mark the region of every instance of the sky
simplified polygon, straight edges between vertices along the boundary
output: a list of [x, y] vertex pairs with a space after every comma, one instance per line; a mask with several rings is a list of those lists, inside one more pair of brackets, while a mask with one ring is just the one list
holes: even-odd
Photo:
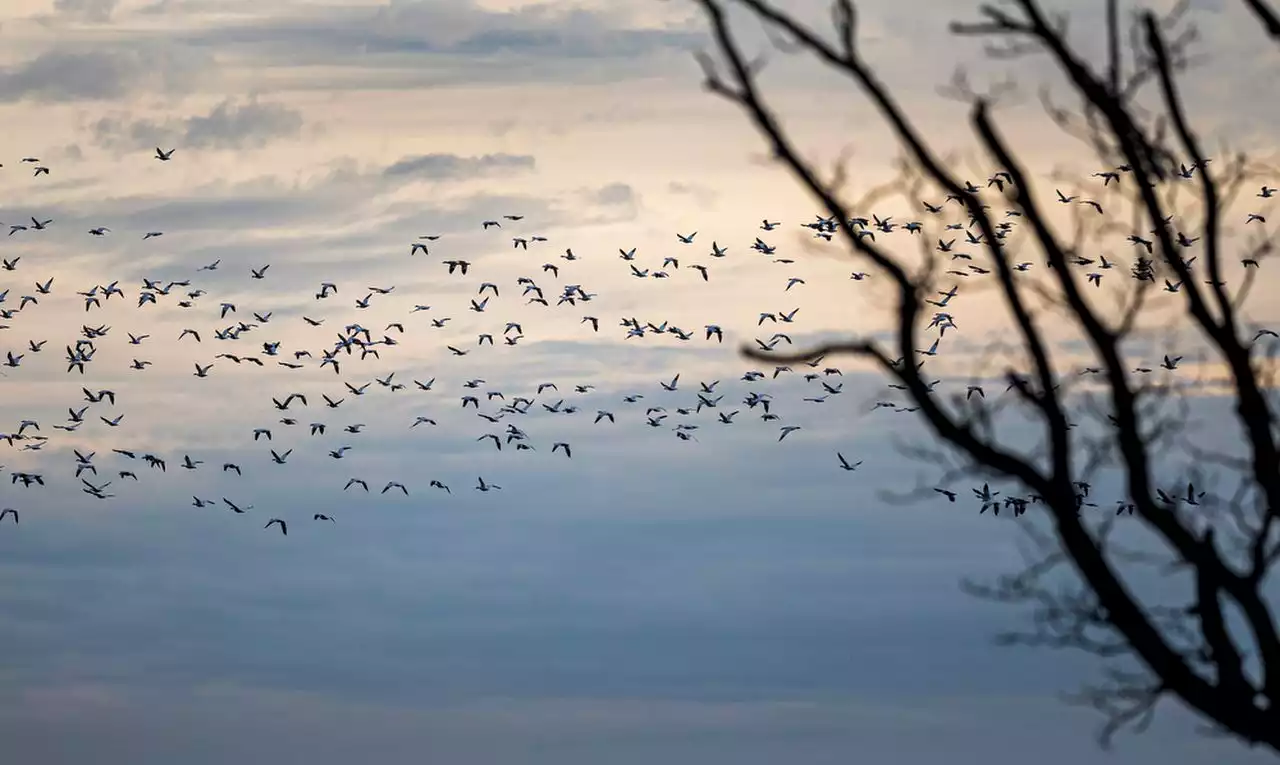
[[[872, 405], [898, 399], [867, 366], [841, 358], [780, 373], [737, 356], [737, 346], [784, 331], [797, 347], [853, 332], [885, 337], [888, 299], [867, 267], [803, 227], [819, 210], [775, 164], [743, 114], [705, 90], [693, 53], [708, 46], [705, 24], [692, 2], [92, 0], [10, 0], [0, 6], [1, 221], [30, 227], [0, 238], [2, 309], [37, 299], [0, 322], [0, 352], [23, 356], [0, 380], [0, 432], [34, 419], [48, 442], [0, 443], [1, 478], [40, 472], [44, 487], [0, 483], [0, 505], [21, 513], [0, 521], [0, 750], [17, 762], [305, 762], [644, 763], [667, 761], [964, 763], [1034, 757], [1045, 765], [1095, 758], [1099, 716], [1058, 700], [1099, 670], [1087, 657], [991, 644], [1026, 614], [961, 594], [958, 581], [1014, 571], [1020, 534], [1007, 516], [978, 515], [965, 482], [954, 505], [930, 491], [938, 471], [898, 447], [928, 439], [909, 413]], [[1024, 96], [999, 110], [1001, 125], [1040, 179], [1035, 195], [1051, 204], [1056, 190], [1103, 199], [1088, 150], [1048, 126], [1033, 93], [1054, 74], [1043, 60], [993, 64], [945, 27], [973, 4], [901, 0], [860, 4], [864, 50], [924, 132], [984, 180], [992, 168], [970, 158], [964, 106], [937, 94], [958, 65], [979, 81], [1017, 74]], [[1191, 2], [1206, 57], [1186, 80], [1210, 143], [1274, 158], [1274, 51], [1234, 2]], [[800, 149], [828, 167], [845, 151], [852, 195], [891, 180], [894, 143], [874, 111], [848, 87], [798, 56], [772, 54], [764, 80]], [[1120, 738], [1110, 762], [1252, 763], [1262, 756], [1197, 735], [1185, 713], [1168, 703], [1150, 733]], [[981, 286], [967, 286], [930, 368], [960, 393], [1003, 320]], [[340, 353], [338, 374], [317, 360], [351, 322], [396, 341], [368, 359]], [[83, 376], [67, 372], [64, 353], [86, 327], [109, 326]], [[1095, 46], [1100, 13], [1072, 2], [1073, 36]], [[1232, 216], [1233, 242], [1248, 242], [1244, 211], [1266, 212], [1253, 184]], [[860, 213], [921, 220], [916, 203], [892, 198]], [[142, 280], [191, 282], [140, 306]], [[1155, 367], [1169, 347], [1150, 335], [1134, 362]], [[90, 309], [79, 292], [116, 282], [123, 292]], [[75, 474], [78, 450], [98, 470], [80, 475], [113, 497], [95, 500]], [[752, 391], [770, 394], [776, 422], [741, 402]], [[820, 24], [825, 4], [799, 0], [787, 6]], [[116, 392], [116, 404], [85, 402], [81, 387]], [[1229, 449], [1239, 436], [1220, 426], [1204, 442]], [[692, 413], [702, 382], [717, 407]], [[525, 415], [499, 410], [521, 396], [534, 401]], [[578, 285], [588, 299], [558, 304], [566, 285]], [[226, 341], [213, 334], [241, 322], [255, 326]], [[510, 424], [526, 434], [526, 451], [504, 437]], [[88, 405], [78, 429], [53, 429]], [[756, 236], [778, 249], [772, 257], [749, 248]], [[468, 260], [468, 274], [448, 273], [446, 260]], [[924, 501], [886, 497], [920, 486]], [[1211, 421], [1222, 401], [1194, 402]], [[768, 39], [743, 23], [747, 46]], [[902, 229], [883, 237], [911, 252]], [[1263, 300], [1250, 320], [1275, 319]], [[550, 305], [529, 304], [533, 283]], [[1190, 336], [1185, 367], [1200, 360]], [[1010, 441], [1032, 438], [1014, 421]], [[620, 320], [649, 327], [636, 338]]]

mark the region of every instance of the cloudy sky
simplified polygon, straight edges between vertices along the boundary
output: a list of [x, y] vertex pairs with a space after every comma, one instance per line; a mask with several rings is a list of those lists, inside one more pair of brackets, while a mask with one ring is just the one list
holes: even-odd
[[[26, 353], [0, 384], [0, 428], [38, 420], [44, 448], [1, 447], [5, 473], [42, 473], [44, 488], [0, 484], [0, 505], [20, 510], [21, 525], [0, 524], [0, 752], [30, 762], [451, 762], [544, 764], [687, 762], [981, 762], [1033, 757], [1047, 765], [1093, 758], [1097, 716], [1057, 701], [1098, 667], [1072, 655], [992, 647], [990, 638], [1020, 615], [959, 594], [958, 580], [1005, 573], [1018, 563], [1014, 526], [960, 501], [887, 502], [882, 491], [930, 484], [938, 474], [893, 447], [924, 438], [908, 414], [870, 407], [894, 396], [870, 370], [830, 358], [843, 374], [804, 381], [805, 368], [750, 384], [735, 347], [782, 330], [796, 343], [886, 327], [875, 279], [850, 280], [859, 264], [811, 240], [814, 205], [773, 165], [741, 113], [705, 92], [692, 54], [708, 43], [702, 19], [690, 1], [8, 0], [0, 6], [0, 111], [5, 129], [0, 185], [0, 221], [54, 221], [1, 239], [3, 308], [38, 299], [1, 323], [0, 352]], [[941, 148], [965, 152], [964, 107], [936, 93], [960, 63], [987, 80], [1016, 70], [983, 62], [980, 45], [950, 39], [945, 23], [972, 3], [863, 2], [864, 51]], [[1232, 0], [1192, 2], [1207, 54], [1188, 86], [1212, 143], [1269, 155], [1275, 118], [1274, 53]], [[802, 150], [828, 164], [846, 149], [852, 193], [889, 180], [894, 147], [871, 109], [842, 84], [792, 56], [773, 55], [765, 81]], [[1152, 733], [1121, 739], [1113, 762], [1253, 763], [1234, 746], [1200, 738], [1171, 704]], [[1081, 146], [1049, 129], [1032, 96], [1006, 106], [1001, 123], [1038, 173], [1097, 170]], [[374, 358], [340, 355], [341, 368], [280, 368], [261, 344], [317, 355], [354, 322], [398, 341]], [[999, 320], [983, 296], [955, 302], [957, 361], [931, 360], [939, 375], [972, 363]], [[84, 376], [67, 374], [63, 353], [85, 326], [109, 328]], [[92, 458], [111, 500], [83, 494], [73, 449]], [[476, 441], [511, 424], [526, 432], [531, 451]], [[89, 311], [77, 292], [118, 281], [124, 293]], [[141, 280], [192, 282], [138, 307]], [[1097, 43], [1098, 13], [1082, 7], [1073, 28], [1084, 45]], [[1017, 66], [1026, 94], [1052, 75], [1041, 60]], [[1046, 182], [1038, 193], [1103, 193], [1084, 179]], [[717, 381], [718, 408], [691, 414], [699, 384]], [[741, 403], [751, 390], [771, 394], [778, 422]], [[621, 318], [689, 331], [629, 337]], [[923, 214], [891, 199], [872, 211], [904, 222]], [[519, 395], [536, 401], [526, 414], [485, 421]], [[117, 405], [86, 403], [80, 387], [117, 392]], [[162, 456], [163, 474], [112, 449]], [[757, 325], [759, 314], [796, 310], [793, 323]], [[748, 248], [757, 235], [776, 247], [783, 264]], [[469, 309], [485, 282], [498, 288], [482, 313]], [[52, 428], [86, 405], [85, 423], [73, 432]], [[796, 0], [797, 13], [821, 21], [824, 3]], [[295, 391], [309, 398], [280, 413], [270, 403]], [[213, 335], [240, 322], [258, 325], [229, 341]], [[558, 304], [567, 284], [594, 297]], [[688, 442], [675, 437], [676, 422], [699, 425]], [[666, 407], [668, 418], [648, 428], [647, 408]], [[448, 274], [446, 259], [471, 262], [468, 274]], [[262, 369], [215, 355], [261, 356]], [[704, 339], [706, 324], [723, 327], [724, 344]], [[551, 305], [530, 304], [529, 278]], [[862, 467], [841, 471], [837, 451]], [[767, 39], [745, 24], [747, 45]], [[221, 498], [253, 509], [233, 515]], [[502, 489], [474, 491], [479, 477]]]

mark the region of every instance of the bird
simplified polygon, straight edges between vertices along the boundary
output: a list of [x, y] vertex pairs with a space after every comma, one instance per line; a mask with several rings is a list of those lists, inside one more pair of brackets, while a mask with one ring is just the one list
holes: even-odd
[[[935, 394], [977, 416], [1000, 403], [1036, 396], [1034, 377], [1023, 370], [1003, 393], [988, 379], [934, 378], [967, 340], [966, 307], [989, 300], [976, 286], [1006, 280], [1036, 278], [1044, 265], [1010, 258], [1005, 269], [985, 257], [1021, 226], [1024, 211], [1001, 202], [1016, 187], [1014, 175], [997, 167], [986, 174], [986, 188], [959, 181], [942, 200], [905, 200], [906, 210], [859, 210], [849, 221], [823, 210], [812, 219], [759, 218], [735, 233], [725, 220], [672, 222], [634, 235], [645, 239], [608, 241], [621, 227], [601, 231], [598, 242], [559, 242], [574, 235], [571, 225], [553, 234], [565, 254], [528, 261], [548, 239], [534, 232], [562, 222], [530, 212], [469, 209], [442, 235], [417, 236], [403, 220], [382, 232], [377, 216], [339, 242], [318, 233], [314, 248], [326, 255], [285, 249], [286, 259], [242, 252], [190, 236], [183, 216], [118, 216], [111, 207], [86, 212], [74, 232], [61, 230], [48, 211], [10, 221], [7, 240], [23, 248], [0, 260], [0, 373], [50, 395], [54, 420], [41, 431], [37, 414], [0, 434], [0, 443], [32, 461], [65, 459], [64, 469], [8, 473], [15, 492], [65, 480], [80, 489], [76, 501], [137, 501], [144, 493], [184, 484], [196, 507], [218, 506], [203, 497], [221, 489], [239, 500], [222, 502], [235, 516], [248, 513], [267, 490], [254, 476], [269, 464], [269, 480], [285, 486], [305, 480], [308, 491], [343, 491], [343, 503], [363, 506], [396, 491], [407, 497], [425, 484], [435, 503], [455, 502], [448, 484], [478, 475], [475, 492], [513, 491], [486, 497], [483, 502], [527, 501], [538, 485], [521, 472], [545, 468], [538, 460], [557, 459], [550, 476], [602, 469], [616, 442], [650, 437], [681, 441], [678, 459], [694, 470], [726, 447], [806, 431], [785, 449], [830, 469], [817, 429], [842, 418], [916, 413]], [[737, 336], [760, 351], [753, 359], [780, 356], [825, 330], [813, 293], [829, 291], [861, 313], [865, 297], [891, 282], [882, 269], [851, 271], [800, 259], [781, 227], [800, 226], [809, 248], [839, 247], [842, 240], [890, 248], [895, 242], [921, 248], [941, 265], [938, 284], [920, 289], [921, 321], [908, 348], [919, 348], [887, 365], [896, 376], [915, 370], [916, 382], [894, 379], [886, 391], [825, 361], [751, 362], [731, 374], [707, 374], [700, 383], [693, 368], [732, 363], [722, 345]], [[1091, 251], [1068, 251], [1047, 267], [1073, 272], [1094, 297], [1129, 277], [1154, 285], [1152, 300], [1176, 305], [1202, 285], [1221, 286], [1228, 277], [1203, 278], [1189, 270], [1203, 244], [1173, 215], [1151, 231], [1118, 228], [1107, 245]], [[52, 267], [42, 248], [66, 241], [109, 254], [114, 230], [150, 243], [135, 259], [142, 283], [110, 280], [107, 256], [92, 250], [92, 277], [83, 268]], [[409, 429], [423, 455], [436, 448], [464, 451], [462, 475], [445, 474], [453, 463], [425, 457], [414, 463], [427, 469], [401, 474], [399, 481], [380, 474], [396, 430]], [[1135, 171], [1104, 168], [1072, 187], [1072, 196], [1054, 188], [1057, 202], [1090, 207], [1106, 227], [1111, 217], [1106, 190]], [[1174, 348], [1161, 348], [1130, 361], [1131, 373], [1190, 385], [1197, 367]], [[1030, 500], [1003, 487], [972, 489], [979, 514], [1009, 507], [1018, 518]], [[287, 522], [335, 516], [300, 499], [266, 524], [287, 536]], [[226, 220], [226, 239], [244, 237], [274, 251], [279, 241], [268, 227]], [[182, 420], [167, 423], [163, 438], [148, 437], [144, 419], [179, 401]], [[201, 155], [178, 155], [178, 164], [153, 169], [174, 183], [200, 166]], [[358, 235], [396, 258], [364, 260], [346, 250]], [[1193, 506], [1206, 500], [1197, 488], [1163, 490], [1170, 504]], [[1267, 265], [1260, 252], [1242, 252], [1229, 277]], [[1248, 200], [1257, 208], [1233, 219], [1265, 229], [1268, 202]], [[758, 301], [734, 290], [733, 284], [758, 272], [762, 292]], [[372, 199], [396, 190], [373, 173], [362, 188]], [[579, 431], [583, 420], [610, 432], [609, 449]], [[1202, 166], [1188, 159], [1163, 184], [1191, 178]], [[1063, 373], [1063, 379], [1100, 380], [1103, 371], [1092, 367]], [[1274, 331], [1248, 325], [1254, 344], [1280, 340]], [[344, 471], [316, 470], [312, 459], [344, 459]], [[839, 469], [852, 473], [864, 464], [836, 451]], [[629, 455], [628, 466], [641, 476], [663, 476]], [[70, 308], [88, 324], [51, 321]], [[938, 485], [932, 492], [959, 504], [957, 491]], [[361, 515], [344, 515], [344, 531], [369, 520]], [[154, 159], [169, 163], [177, 154], [156, 146]], [[40, 205], [58, 186], [42, 179]], [[1271, 200], [1276, 189], [1264, 184], [1255, 197]], [[125, 460], [146, 462], [140, 477]], [[869, 399], [848, 404], [867, 385]], [[797, 301], [778, 310], [776, 295]], [[86, 444], [107, 443], [96, 457]], [[42, 523], [41, 514], [28, 513], [28, 523]]]

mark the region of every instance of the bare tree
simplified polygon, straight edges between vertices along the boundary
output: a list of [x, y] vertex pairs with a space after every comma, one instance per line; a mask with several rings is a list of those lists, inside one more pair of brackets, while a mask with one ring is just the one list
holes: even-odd
[[[1272, 249], [1269, 237], [1235, 243], [1226, 216], [1241, 187], [1256, 177], [1256, 166], [1241, 153], [1210, 164], [1190, 120], [1179, 83], [1196, 35], [1183, 31], [1181, 8], [1164, 17], [1145, 10], [1122, 22], [1118, 0], [1106, 1], [1106, 55], [1099, 68], [1068, 40], [1065, 20], [1047, 13], [1037, 0], [1016, 0], [982, 8], [979, 23], [951, 25], [955, 34], [985, 38], [997, 56], [1048, 55], [1079, 105], [1065, 110], [1043, 95], [1050, 118], [1088, 145], [1101, 164], [1107, 204], [1129, 210], [1128, 245], [1139, 255], [1112, 311], [1102, 304], [1101, 271], [1081, 278], [1083, 241], [1107, 232], [1077, 215], [1072, 236], [1063, 235], [1025, 167], [995, 123], [991, 96], [977, 95], [960, 76], [951, 91], [971, 99], [970, 126], [998, 173], [989, 181], [1047, 268], [1027, 277], [1028, 263], [1017, 263], [990, 194], [962, 180], [932, 148], [860, 53], [853, 2], [836, 0], [830, 36], [809, 27], [766, 0], [697, 0], [709, 21], [718, 54], [700, 56], [709, 90], [745, 111], [778, 159], [825, 208], [827, 231], [891, 287], [896, 309], [894, 345], [856, 338], [790, 354], [744, 347], [746, 357], [782, 364], [847, 353], [869, 361], [890, 377], [962, 469], [1017, 485], [1027, 494], [1006, 496], [1016, 514], [1043, 526], [1027, 525], [1038, 554], [1024, 571], [974, 591], [989, 597], [1034, 605], [1035, 627], [1005, 640], [1082, 649], [1106, 659], [1105, 682], [1078, 697], [1108, 715], [1102, 745], [1122, 726], [1144, 727], [1161, 698], [1174, 697], [1196, 712], [1213, 731], [1280, 752], [1280, 633], [1266, 592], [1269, 572], [1280, 555], [1280, 458], [1265, 329], [1253, 336], [1242, 313], [1259, 262]], [[903, 150], [903, 184], [911, 194], [928, 185], [961, 207], [985, 264], [954, 276], [985, 274], [1008, 313], [1023, 371], [1007, 360], [1000, 377], [1039, 437], [1037, 448], [1022, 450], [998, 434], [1001, 413], [961, 396], [936, 395], [919, 356], [923, 323], [942, 275], [937, 253], [925, 245], [919, 262], [889, 251], [843, 199], [843, 172], [830, 179], [800, 152], [762, 91], [759, 61], [745, 52], [727, 13], [729, 6], [748, 12], [787, 52], [808, 54], [858, 88], [888, 124]], [[1153, 325], [1143, 319], [1170, 306], [1197, 337], [1210, 383], [1232, 406], [1215, 428], [1234, 428], [1243, 452], [1218, 454], [1187, 435], [1187, 385], [1145, 384], [1126, 348]], [[1091, 510], [1090, 477], [1111, 469], [1124, 489], [1112, 513]], [[1088, 375], [1066, 371], [1069, 361], [1054, 333], [1064, 325], [1075, 332]], [[1242, 0], [1272, 41], [1280, 39], [1280, 22], [1263, 0]], [[1233, 492], [1205, 492], [1209, 465], [1237, 471]], [[1171, 604], [1152, 602], [1147, 563], [1182, 597]], [[1170, 464], [1165, 447], [1175, 439], [1190, 453], [1190, 466]], [[986, 485], [978, 493], [984, 510], [1002, 508]], [[1100, 427], [1075, 427], [1091, 410]], [[1102, 197], [1080, 201], [1102, 213]], [[1161, 365], [1172, 371], [1179, 361], [1166, 353]], [[1126, 548], [1116, 536], [1145, 540]]]
[[1274, 40], [1280, 40], [1280, 18], [1265, 0], [1243, 0], [1244, 3], [1257, 18], [1259, 23], [1264, 27], [1268, 35]]

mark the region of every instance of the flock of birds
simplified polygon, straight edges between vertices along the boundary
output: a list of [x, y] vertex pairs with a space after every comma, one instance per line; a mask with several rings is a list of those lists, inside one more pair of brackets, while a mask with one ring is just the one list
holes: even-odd
[[[313, 347], [286, 347], [271, 335], [280, 322], [270, 310], [246, 310], [201, 288], [201, 277], [223, 267], [217, 259], [178, 279], [145, 279], [128, 290], [117, 281], [72, 291], [85, 319], [77, 338], [44, 337], [38, 311], [65, 291], [52, 277], [27, 270], [21, 243], [58, 225], [54, 219], [7, 221], [0, 266], [0, 347], [5, 358], [0, 373], [12, 380], [59, 345], [65, 348], [65, 371], [80, 383], [82, 398], [68, 402], [66, 421], [55, 423], [23, 418], [0, 436], [9, 449], [37, 453], [58, 442], [52, 431], [74, 433], [83, 428], [129, 428], [123, 407], [131, 402], [130, 392], [93, 384], [98, 349], [105, 343], [128, 344], [131, 372], [145, 373], [159, 344], [169, 342], [203, 355], [191, 362], [194, 378], [210, 379], [221, 364], [331, 373], [332, 389], [318, 396], [283, 387], [262, 397], [277, 420], [245, 434], [262, 452], [254, 459], [285, 466], [295, 450], [285, 434], [294, 428], [320, 440], [329, 458], [339, 463], [355, 450], [366, 425], [358, 421], [332, 426], [302, 412], [347, 412], [380, 395], [437, 393], [453, 386], [391, 372], [370, 377], [353, 376], [362, 361], [394, 356], [412, 322], [443, 330], [452, 319], [431, 306], [415, 302], [402, 320], [375, 327], [333, 316], [333, 306], [350, 297], [351, 286], [326, 281], [307, 288], [315, 307], [297, 319], [310, 328], [336, 330], [333, 341]], [[718, 380], [688, 385], [678, 373], [656, 383], [651, 395], [638, 391], [586, 414], [597, 424], [613, 424], [628, 412], [649, 427], [668, 430], [681, 441], [695, 441], [702, 424], [732, 425], [743, 411], [726, 402]], [[479, 377], [457, 382], [461, 410], [469, 409], [491, 430], [476, 437], [496, 450], [535, 451], [535, 442], [517, 423], [532, 410], [567, 416], [580, 413], [593, 384], [543, 382], [532, 391], [509, 397]], [[514, 291], [527, 306], [580, 310], [582, 332], [599, 333], [608, 323], [592, 311], [597, 294], [568, 281], [549, 291], [528, 275], [502, 284], [487, 262], [481, 268], [456, 257], [439, 261], [443, 277], [472, 282], [476, 293], [461, 307], [485, 315]], [[962, 284], [989, 273], [966, 249], [985, 244], [974, 223], [947, 219], [948, 210], [965, 211], [961, 199], [950, 195], [938, 204], [922, 202], [922, 218], [935, 218], [943, 234], [933, 249], [950, 257], [954, 284], [927, 299], [935, 310], [927, 328], [937, 334], [917, 358], [895, 362], [920, 364], [937, 355], [948, 330], [959, 331], [952, 312]], [[247, 467], [235, 462], [209, 465], [190, 454], [164, 456], [133, 449], [113, 448], [109, 467], [96, 452], [78, 446], [68, 467], [84, 494], [101, 501], [116, 497], [112, 487], [141, 480], [138, 473], [209, 470], [242, 477]], [[730, 247], [713, 240], [708, 250], [696, 231], [674, 236], [675, 253], [646, 264], [634, 247], [617, 251], [624, 268], [635, 279], [668, 279], [683, 268], [710, 282], [713, 263], [729, 256]], [[174, 337], [157, 337], [136, 327], [122, 333], [94, 315], [117, 303], [133, 303], [138, 318], [148, 306], [169, 303], [190, 312], [191, 322]], [[751, 369], [739, 378], [750, 387], [740, 404], [776, 428], [779, 443], [803, 428], [784, 420], [767, 382], [796, 371], [780, 364], [769, 370]], [[623, 341], [662, 335], [693, 342], [723, 342], [725, 331], [711, 323], [695, 330], [623, 316], [618, 323]], [[532, 252], [547, 246], [548, 237], [522, 232], [523, 215], [505, 214], [475, 222], [486, 235], [509, 237], [511, 249]], [[813, 391], [802, 402], [816, 405], [842, 393], [841, 370], [818, 357], [799, 370]], [[784, 328], [795, 325], [800, 308], [758, 313], [756, 345], [765, 353], [793, 340]], [[474, 346], [446, 345], [452, 357], [464, 357], [486, 346], [517, 346], [526, 335], [520, 322], [497, 320], [490, 331], [479, 333]], [[924, 235], [925, 220], [900, 221], [874, 216], [849, 221], [859, 236]], [[972, 491], [981, 512], [1022, 514], [1036, 497], [1006, 496], [984, 484]], [[365, 477], [333, 477], [345, 492], [410, 495], [411, 487], [397, 480], [371, 484]], [[1128, 237], [1136, 252], [1128, 276], [1154, 281], [1153, 239], [1137, 233]], [[765, 240], [784, 224], [764, 219], [748, 248], [778, 264], [794, 263]], [[55, 478], [35, 469], [10, 470], [9, 492], [42, 487]], [[1118, 266], [1106, 256], [1074, 256], [1094, 286]], [[242, 498], [193, 496], [192, 504], [246, 515], [254, 507]], [[449, 243], [430, 233], [408, 244], [408, 257], [432, 259]], [[568, 248], [541, 266], [542, 274], [558, 280], [582, 258]], [[353, 311], [360, 312], [395, 292], [395, 285], [357, 289]], [[834, 218], [818, 216], [800, 224], [817, 239], [831, 241], [840, 231]], [[105, 225], [87, 230], [87, 237], [136, 236], [142, 241], [161, 239], [165, 231], [117, 232]], [[1190, 486], [1162, 496], [1167, 502], [1194, 504], [1204, 495]], [[1099, 201], [1057, 191], [1058, 203], [1084, 205], [1104, 214]], [[1020, 213], [1009, 209], [994, 228], [1001, 240], [1013, 231]], [[1094, 173], [1104, 186], [1123, 183], [1128, 167]], [[836, 452], [832, 467], [853, 473], [863, 463]], [[248, 281], [271, 280], [271, 264], [265, 263], [243, 274]], [[1000, 171], [987, 180], [987, 187], [1002, 193], [1014, 180]], [[568, 441], [553, 441], [549, 452], [573, 460], [575, 450]], [[287, 536], [291, 518], [272, 516], [264, 526]], [[871, 407], [909, 413], [917, 409], [885, 398]], [[21, 158], [37, 178], [52, 171], [36, 157]], [[787, 274], [782, 293], [796, 296], [805, 279]], [[480, 474], [472, 490], [487, 493], [504, 488]], [[434, 417], [418, 416], [406, 425], [411, 431], [438, 425]], [[154, 162], [182, 161], [172, 149], [155, 148]], [[427, 482], [428, 491], [453, 494], [450, 485], [435, 477]], [[1168, 221], [1181, 247], [1190, 248], [1197, 242]], [[964, 398], [987, 397], [982, 386], [964, 383]], [[1087, 482], [1079, 483], [1079, 505], [1093, 507]], [[960, 494], [947, 486], [933, 489], [953, 504]], [[0, 518], [19, 522], [19, 508], [3, 507]], [[310, 520], [333, 523], [333, 514], [307, 511]], [[678, 405], [653, 403], [669, 393], [683, 396]], [[1165, 356], [1160, 366], [1172, 373], [1181, 357]], [[1252, 212], [1245, 225], [1266, 224], [1262, 212]], [[1181, 179], [1191, 179], [1201, 166], [1182, 166]], [[1269, 200], [1277, 190], [1263, 185], [1256, 197]], [[1118, 500], [1116, 514], [1134, 509], [1126, 500]], [[1013, 268], [1024, 273], [1037, 264], [1019, 261]], [[1165, 280], [1164, 291], [1177, 294], [1180, 284]], [[859, 283], [871, 277], [855, 270], [849, 279]], [[968, 183], [969, 194], [985, 191]], [[1262, 328], [1255, 339], [1275, 333]]]

